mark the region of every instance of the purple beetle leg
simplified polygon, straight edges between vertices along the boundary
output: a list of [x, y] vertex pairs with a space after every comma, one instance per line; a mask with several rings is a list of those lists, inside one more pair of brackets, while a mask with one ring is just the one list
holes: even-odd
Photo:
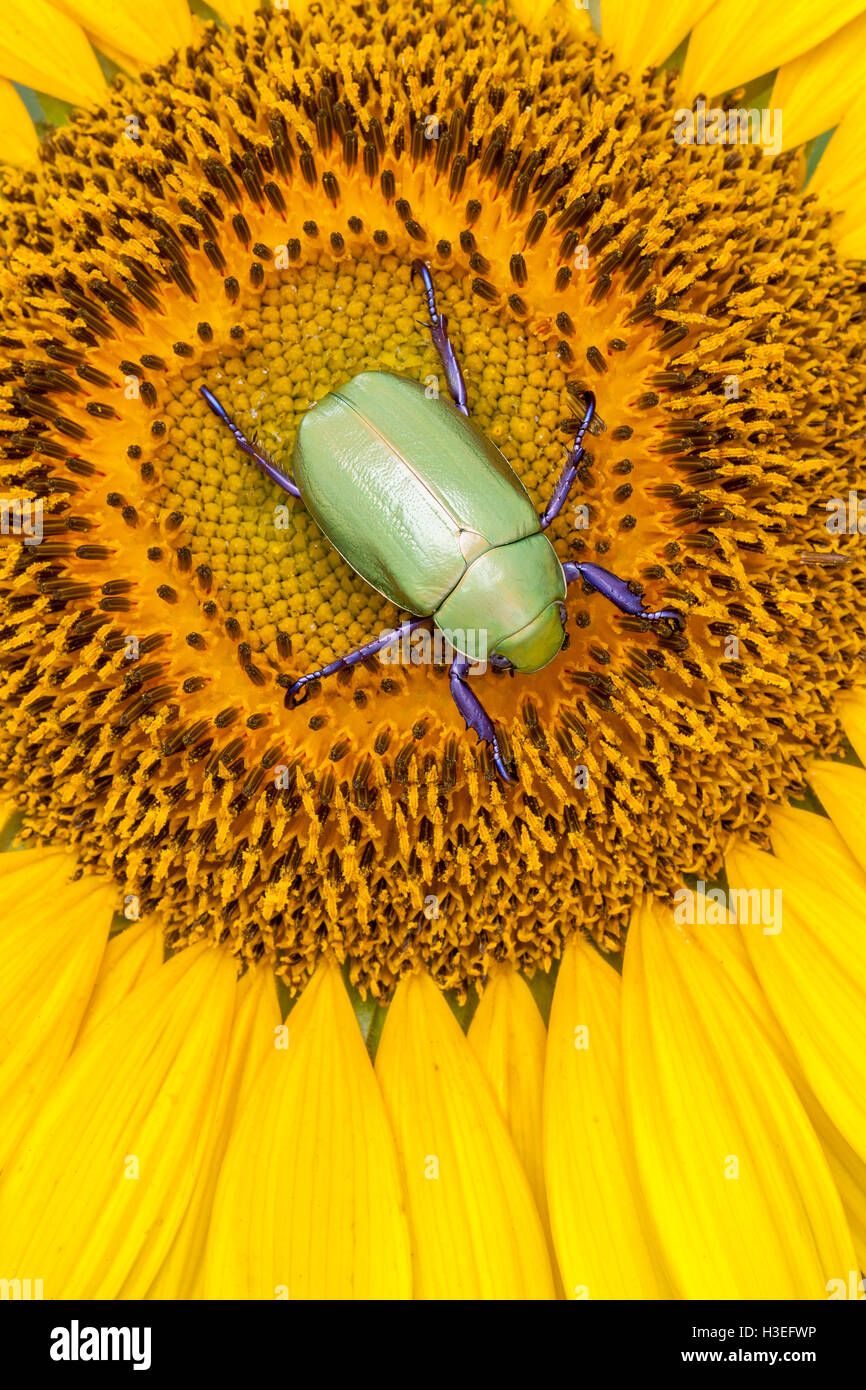
[[453, 346], [447, 332], [447, 319], [437, 311], [433, 282], [428, 268], [423, 261], [417, 259], [412, 263], [411, 272], [413, 279], [416, 274], [422, 279], [426, 298], [433, 343], [439, 355], [445, 374], [449, 391], [458, 409], [465, 415], [469, 414], [465, 381]]
[[452, 662], [449, 673], [451, 693], [455, 703], [465, 722], [467, 728], [475, 731], [480, 739], [491, 745], [495, 766], [500, 777], [507, 783], [513, 782], [503, 763], [493, 722], [477, 697], [467, 684], [465, 679], [470, 667], [470, 662], [465, 657], [456, 656]]
[[545, 530], [559, 514], [567, 499], [585, 452], [582, 441], [595, 413], [595, 395], [590, 391], [586, 391], [587, 405], [586, 412], [578, 430], [574, 443], [568, 453], [563, 471], [548, 505], [541, 517], [541, 529]]
[[631, 592], [626, 581], [594, 563], [565, 562], [563, 566], [566, 582], [570, 583], [579, 578], [586, 580], [607, 599], [623, 612], [649, 620], [671, 619], [681, 629], [685, 627], [685, 621], [681, 613], [674, 609], [666, 609], [651, 611], [645, 610], [640, 597]]
[[428, 617], [420, 617], [407, 620], [396, 629], [369, 642], [320, 669], [309, 673], [301, 677], [287, 690], [284, 703], [287, 707], [292, 708], [305, 701], [295, 698], [312, 682], [350, 668], [368, 658], [377, 654], [390, 645], [398, 645], [416, 629], [432, 620]]
[[258, 464], [269, 477], [293, 497], [301, 498], [300, 490], [292, 479], [286, 474], [280, 471], [274, 463], [251, 443], [232, 419], [213, 393], [207, 387], [201, 386], [200, 392], [210, 408], [231, 431], [239, 447]]

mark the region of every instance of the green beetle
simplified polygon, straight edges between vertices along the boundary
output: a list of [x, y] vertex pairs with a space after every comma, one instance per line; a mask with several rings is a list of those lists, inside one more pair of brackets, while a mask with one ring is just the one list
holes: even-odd
[[626, 613], [683, 624], [676, 609], [646, 611], [626, 581], [592, 563], [561, 562], [544, 532], [563, 507], [584, 454], [583, 439], [596, 410], [592, 393], [553, 496], [541, 518], [505, 457], [469, 420], [465, 383], [443, 316], [438, 312], [429, 268], [418, 260], [412, 266], [424, 285], [431, 331], [455, 405], [428, 394], [419, 383], [386, 372], [366, 371], [324, 397], [303, 419], [295, 443], [291, 477], [247, 439], [208, 387], [199, 388], [209, 406], [232, 431], [239, 445], [276, 482], [305, 505], [329, 541], [363, 579], [397, 606], [415, 615], [394, 633], [384, 634], [317, 671], [302, 675], [287, 692], [286, 704], [293, 705], [312, 682], [352, 666], [383, 650], [432, 619], [456, 652], [450, 670], [451, 693], [466, 725], [491, 746], [496, 769], [509, 782], [493, 722], [466, 680], [474, 657], [488, 653], [492, 665], [528, 674], [543, 668], [561, 651], [565, 635], [566, 584], [581, 577]]

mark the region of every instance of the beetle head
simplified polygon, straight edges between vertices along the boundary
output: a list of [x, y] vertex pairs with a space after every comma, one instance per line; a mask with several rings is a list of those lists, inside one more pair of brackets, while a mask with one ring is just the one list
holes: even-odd
[[531, 673], [547, 665], [561, 650], [565, 634], [560, 603], [554, 602], [549, 604], [534, 618], [522, 628], [497, 644], [497, 652], [506, 657], [518, 672]]

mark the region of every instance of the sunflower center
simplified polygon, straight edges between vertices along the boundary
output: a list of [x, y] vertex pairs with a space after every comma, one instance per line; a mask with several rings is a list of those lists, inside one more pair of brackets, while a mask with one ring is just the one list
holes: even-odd
[[[424, 330], [422, 297], [410, 286], [408, 266], [394, 256], [336, 260], [313, 249], [307, 262], [237, 316], [235, 353], [215, 353], [211, 369], [198, 364], [185, 370], [165, 411], [170, 428], [160, 458], [164, 514], [184, 516], [193, 569], [226, 614], [242, 623], [247, 644], [280, 665], [286, 664], [286, 635], [290, 640], [292, 663], [301, 672], [325, 665], [399, 621], [400, 612], [362, 581], [325, 539], [306, 511], [244, 458], [229, 431], [203, 409], [197, 387], [205, 382], [251, 437], [290, 474], [292, 448], [300, 421], [322, 396], [364, 370], [396, 372], [426, 383], [429, 392], [444, 392], [440, 363]], [[555, 352], [521, 325], [481, 308], [451, 271], [437, 276], [438, 300], [454, 326], [471, 395], [473, 421], [502, 450], [542, 509], [563, 462], [567, 438], [559, 426], [571, 413], [564, 372]]]
[[[822, 214], [798, 192], [792, 159], [762, 160], [759, 151], [677, 146], [665, 79], [627, 86], [595, 41], [554, 32], [534, 38], [494, 7], [417, 7], [395, 0], [384, 40], [378, 8], [340, 6], [302, 29], [277, 12], [238, 36], [202, 29], [198, 46], [50, 143], [36, 183], [11, 181], [4, 333], [9, 482], [45, 504], [45, 541], [6, 556], [2, 695], [13, 712], [0, 742], [0, 762], [36, 833], [67, 838], [165, 921], [172, 941], [217, 933], [243, 958], [269, 957], [293, 987], [324, 948], [350, 957], [357, 982], [386, 995], [401, 972], [423, 960], [441, 982], [462, 989], [506, 956], [527, 970], [548, 965], [577, 926], [612, 948], [637, 892], [671, 893], [684, 871], [714, 872], [724, 837], [800, 786], [806, 756], [835, 746], [834, 693], [850, 682], [841, 633], [856, 637], [857, 568], [813, 563], [813, 553], [847, 548], [824, 528], [825, 499], [846, 494], [861, 449], [863, 385], [854, 352], [859, 281], [835, 259]], [[410, 262], [427, 261], [464, 371], [474, 423], [497, 444], [543, 511], [592, 388], [599, 408], [569, 503], [548, 532], [561, 559], [592, 560], [640, 587], [648, 609], [674, 605], [687, 617], [683, 634], [620, 613], [586, 585], [569, 589], [566, 651], [534, 677], [490, 672], [474, 686], [497, 724], [518, 785], [502, 787], [486, 746], [464, 732], [441, 659], [392, 666], [373, 659], [320, 685], [298, 709], [283, 703], [290, 682], [393, 627], [401, 616], [336, 554], [306, 512], [251, 464], [198, 394], [203, 384], [287, 472], [300, 419], [328, 392], [364, 370], [394, 371], [446, 392]], [[117, 135], [131, 101], [140, 114], [141, 142]]]

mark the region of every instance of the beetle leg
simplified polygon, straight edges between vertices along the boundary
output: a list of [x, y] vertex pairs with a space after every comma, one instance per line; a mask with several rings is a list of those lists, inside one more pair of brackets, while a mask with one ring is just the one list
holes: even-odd
[[563, 566], [566, 582], [570, 583], [579, 578], [586, 580], [607, 599], [623, 612], [653, 621], [670, 618], [681, 630], [685, 627], [685, 619], [676, 609], [667, 609], [648, 611], [644, 610], [641, 598], [630, 590], [628, 581], [593, 563], [565, 562]]
[[447, 319], [437, 311], [433, 282], [428, 267], [419, 258], [412, 262], [411, 273], [413, 279], [416, 274], [421, 278], [425, 291], [432, 339], [440, 358], [444, 370], [449, 391], [458, 409], [465, 415], [469, 415], [465, 382], [455, 351], [447, 332]]
[[465, 722], [467, 728], [475, 731], [481, 740], [491, 744], [495, 766], [501, 778], [508, 783], [514, 782], [503, 763], [493, 722], [478, 698], [468, 685], [465, 679], [470, 667], [468, 659], [462, 656], [455, 656], [449, 671], [451, 693], [455, 703]]
[[279, 470], [273, 462], [250, 442], [231, 418], [214, 394], [206, 386], [200, 386], [200, 392], [210, 408], [231, 431], [239, 447], [259, 465], [267, 475], [287, 492], [297, 498], [301, 498], [300, 490], [291, 478]]
[[545, 530], [558, 515], [565, 503], [584, 455], [583, 438], [594, 416], [596, 403], [594, 393], [586, 391], [587, 405], [586, 412], [577, 432], [573, 446], [568, 453], [563, 471], [548, 505], [541, 517], [541, 529]]
[[430, 617], [420, 617], [407, 620], [396, 629], [369, 642], [320, 669], [302, 676], [287, 690], [284, 702], [287, 707], [292, 708], [304, 702], [306, 695], [301, 699], [295, 698], [314, 681], [336, 674], [342, 670], [350, 668], [381, 651], [388, 646], [400, 644], [404, 636], [408, 637], [415, 629], [430, 621]]

